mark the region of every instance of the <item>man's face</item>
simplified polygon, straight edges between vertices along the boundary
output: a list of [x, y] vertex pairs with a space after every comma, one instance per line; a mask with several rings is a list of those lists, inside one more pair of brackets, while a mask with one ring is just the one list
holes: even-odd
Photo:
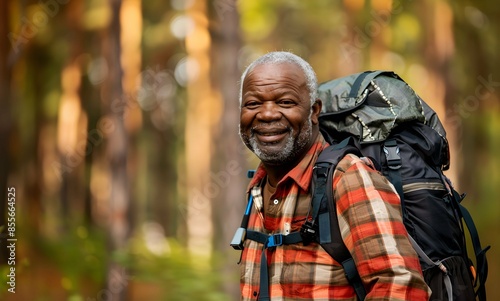
[[279, 64], [265, 64], [259, 65], [249, 72], [244, 80], [242, 90], [242, 100], [240, 116], [240, 135], [246, 146], [256, 154], [263, 163], [270, 165], [279, 165], [297, 161], [307, 152], [313, 141], [313, 124], [317, 124], [317, 117], [321, 105], [315, 104], [313, 112], [311, 108], [310, 96], [306, 83], [306, 78], [301, 68], [292, 63], [281, 63]]

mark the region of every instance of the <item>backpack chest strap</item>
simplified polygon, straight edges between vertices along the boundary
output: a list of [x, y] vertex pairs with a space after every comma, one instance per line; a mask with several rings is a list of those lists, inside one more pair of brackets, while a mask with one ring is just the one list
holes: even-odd
[[299, 232], [294, 232], [288, 235], [278, 234], [273, 234], [269, 235], [256, 231], [248, 230], [246, 238], [263, 244], [265, 249], [278, 246], [285, 245], [294, 244], [302, 242], [302, 238]]
[[258, 300], [261, 301], [266, 301], [270, 300], [269, 291], [269, 276], [267, 262], [267, 258], [265, 250], [266, 249], [283, 245], [295, 244], [301, 242], [302, 238], [299, 232], [294, 232], [288, 235], [278, 234], [274, 234], [268, 235], [257, 231], [249, 230], [247, 232], [246, 238], [263, 244], [263, 250], [261, 255], [260, 274], [260, 286]]

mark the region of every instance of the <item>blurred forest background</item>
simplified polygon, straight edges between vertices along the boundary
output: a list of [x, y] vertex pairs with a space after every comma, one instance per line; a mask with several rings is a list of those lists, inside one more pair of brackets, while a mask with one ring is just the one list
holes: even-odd
[[[490, 300], [500, 300], [500, 292], [494, 288], [500, 282], [500, 203], [498, 199], [500, 190], [500, 6], [494, 1], [411, 0], [277, 1], [253, 0], [1, 0], [0, 5], [0, 183], [3, 196], [0, 200], [0, 225], [4, 225], [0, 245], [0, 300], [237, 300], [239, 287], [238, 254], [228, 244], [242, 217], [247, 170], [258, 162], [243, 146], [238, 137], [238, 79], [244, 67], [257, 56], [272, 50], [289, 50], [308, 60], [316, 71], [320, 82], [367, 69], [391, 69], [401, 75], [438, 113], [447, 130], [452, 152], [452, 167], [447, 173], [459, 190], [469, 194], [464, 203], [474, 216], [484, 245], [494, 246], [488, 254], [490, 270], [487, 289]], [[15, 187], [16, 229], [16, 294], [8, 292], [9, 255], [6, 246], [7, 188]]]

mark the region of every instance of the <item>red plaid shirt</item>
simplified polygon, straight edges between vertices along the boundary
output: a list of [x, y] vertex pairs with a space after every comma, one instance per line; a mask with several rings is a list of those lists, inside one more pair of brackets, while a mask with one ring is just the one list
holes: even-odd
[[[429, 290], [423, 278], [417, 255], [408, 240], [406, 231], [402, 221], [399, 198], [392, 185], [381, 175], [368, 166], [366, 161], [353, 155], [347, 155], [338, 165], [335, 172], [333, 184], [341, 233], [345, 243], [352, 255], [367, 292], [366, 300], [428, 300]], [[338, 263], [317, 243], [312, 243], [307, 246], [300, 243], [266, 249], [269, 273], [270, 300], [356, 300], [355, 292], [346, 279], [342, 266]], [[302, 161], [279, 182], [273, 195], [269, 211], [263, 214], [261, 183], [266, 179], [266, 172], [260, 165], [246, 192], [253, 194], [254, 204], [250, 217], [248, 229], [268, 234], [288, 234], [292, 232], [299, 231], [307, 216], [311, 205], [310, 185], [313, 166], [320, 152], [328, 146], [320, 134], [317, 140]], [[261, 243], [246, 239], [244, 246], [241, 267], [241, 288], [242, 300], [256, 300], [259, 294], [260, 262], [263, 247]]]

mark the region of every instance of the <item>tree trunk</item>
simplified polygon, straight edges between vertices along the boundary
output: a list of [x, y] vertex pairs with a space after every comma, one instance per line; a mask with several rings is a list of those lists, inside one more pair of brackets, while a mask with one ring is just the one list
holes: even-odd
[[[185, 136], [186, 146], [186, 164], [187, 200], [187, 245], [191, 254], [209, 259], [213, 250], [212, 240], [213, 230], [211, 206], [211, 202], [219, 189], [212, 181], [210, 175], [210, 163], [213, 150], [212, 140], [213, 126], [219, 122], [220, 114], [220, 104], [213, 91], [209, 80], [211, 64], [209, 55], [211, 44], [208, 28], [207, 5], [206, 1], [196, 1], [187, 11], [187, 16], [193, 20], [194, 26], [186, 38], [186, 50], [188, 55], [185, 65], [185, 69], [187, 80], [187, 110]], [[202, 261], [208, 264], [208, 260]]]
[[[121, 63], [121, 29], [120, 18], [121, 0], [109, 0], [112, 15], [110, 24], [106, 34], [103, 38], [103, 51], [109, 67], [109, 75], [103, 86], [103, 103], [108, 113], [105, 127], [108, 133], [106, 147], [106, 155], [109, 166], [110, 188], [108, 233], [109, 237], [108, 246], [110, 254], [125, 246], [130, 230], [128, 211], [130, 202], [128, 186], [129, 185], [127, 169], [127, 146], [128, 137], [124, 122], [124, 109], [118, 110], [113, 106], [113, 102], [123, 100], [124, 95], [122, 86], [123, 70]], [[106, 289], [108, 300], [118, 301], [126, 300], [127, 290], [126, 276], [126, 271], [116, 263], [110, 262], [108, 269]]]
[[246, 168], [244, 154], [244, 147], [238, 136], [239, 114], [239, 103], [238, 99], [239, 89], [239, 80], [241, 73], [238, 64], [238, 56], [241, 45], [241, 40], [239, 28], [239, 15], [235, 6], [216, 6], [216, 0], [213, 6], [216, 14], [212, 15], [211, 35], [213, 39], [212, 56], [213, 65], [212, 79], [213, 85], [220, 90], [223, 102], [224, 113], [216, 131], [214, 139], [215, 150], [212, 168], [213, 181], [219, 186], [220, 192], [212, 201], [215, 232], [214, 242], [216, 250], [220, 250], [224, 259], [221, 275], [231, 275], [231, 279], [224, 281], [223, 290], [235, 300], [239, 297], [239, 290], [237, 278], [239, 268], [236, 264], [238, 260], [240, 253], [232, 249], [229, 244], [235, 231], [239, 226], [244, 211], [245, 199], [245, 189], [247, 181], [245, 174]]
[[422, 3], [417, 10], [417, 14], [421, 16], [424, 33], [423, 35], [424, 39], [421, 44], [424, 62], [425, 67], [428, 71], [427, 85], [426, 90], [418, 92], [436, 112], [440, 118], [447, 131], [447, 138], [449, 142], [451, 157], [450, 168], [446, 173], [449, 178], [454, 182], [458, 182], [457, 175], [458, 158], [460, 157], [460, 150], [456, 147], [457, 143], [457, 128], [448, 124], [446, 106], [455, 98], [453, 86], [453, 80], [450, 68], [454, 50], [453, 21], [453, 14], [449, 5], [444, 1], [433, 1], [427, 0]]

